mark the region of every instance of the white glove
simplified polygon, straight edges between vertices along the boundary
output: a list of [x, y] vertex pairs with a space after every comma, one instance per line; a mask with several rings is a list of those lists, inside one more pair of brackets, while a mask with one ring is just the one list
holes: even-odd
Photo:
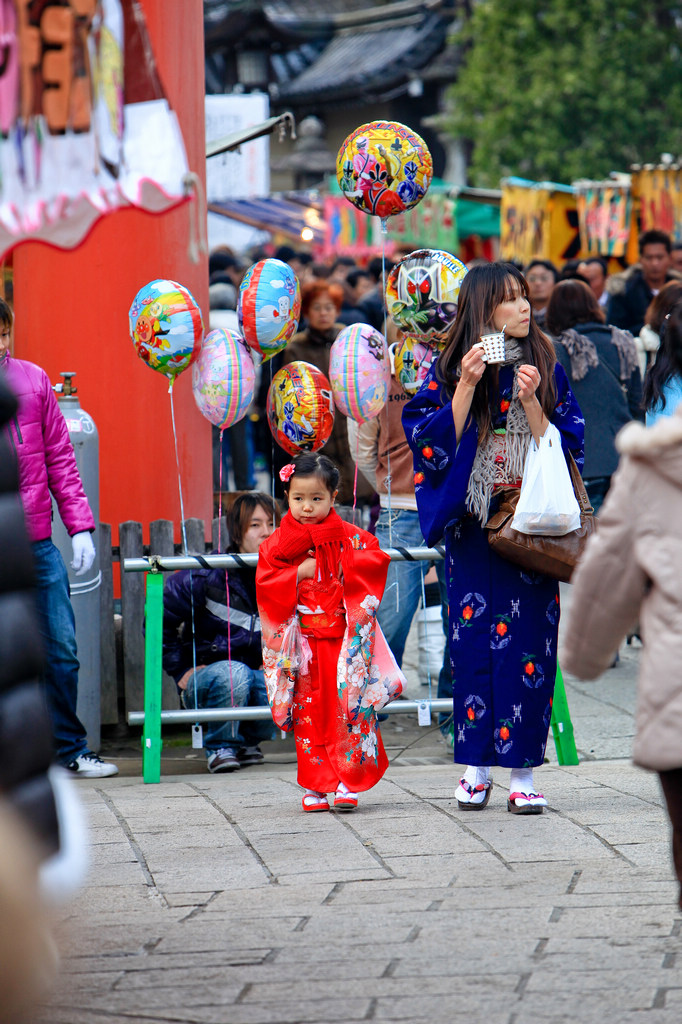
[[84, 575], [91, 567], [95, 558], [95, 549], [91, 534], [88, 530], [74, 534], [72, 537], [73, 559], [71, 566], [77, 576]]

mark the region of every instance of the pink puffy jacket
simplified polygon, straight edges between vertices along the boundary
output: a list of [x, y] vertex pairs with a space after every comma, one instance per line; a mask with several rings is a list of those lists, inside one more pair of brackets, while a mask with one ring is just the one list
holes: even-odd
[[46, 373], [35, 364], [13, 358], [8, 353], [0, 363], [0, 372], [5, 371], [6, 382], [18, 398], [18, 412], [6, 428], [18, 458], [19, 488], [31, 541], [48, 539], [52, 532], [52, 509], [50, 493], [54, 496], [62, 519], [69, 535], [96, 529], [94, 519], [83, 488], [67, 426]]

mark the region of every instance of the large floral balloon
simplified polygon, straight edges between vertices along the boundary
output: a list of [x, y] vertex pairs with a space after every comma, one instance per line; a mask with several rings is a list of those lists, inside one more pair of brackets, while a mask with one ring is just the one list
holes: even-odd
[[388, 276], [386, 291], [386, 302], [388, 313], [399, 328], [408, 334], [419, 337], [422, 341], [436, 343], [442, 340], [445, 332], [456, 318], [458, 298], [461, 284], [467, 272], [466, 266], [458, 259], [443, 250], [420, 249], [405, 256], [392, 268]]
[[159, 279], [151, 282], [139, 290], [133, 301], [129, 311], [130, 334], [138, 355], [147, 365], [172, 379], [188, 367], [198, 355], [203, 337], [203, 322], [200, 308], [187, 288], [171, 280]]
[[391, 347], [394, 359], [394, 375], [407, 395], [413, 395], [419, 390], [431, 366], [444, 347], [444, 342], [438, 345], [426, 344], [422, 339], [409, 336], [404, 336], [402, 340]]
[[299, 282], [291, 268], [285, 262], [272, 258], [257, 262], [248, 269], [241, 283], [237, 313], [242, 334], [251, 348], [260, 353], [265, 361], [281, 351], [296, 332], [300, 315], [301, 302]]
[[251, 353], [245, 341], [236, 331], [217, 329], [212, 331], [204, 338], [199, 355], [192, 367], [192, 388], [198, 408], [207, 419], [221, 430], [229, 427], [243, 418], [253, 399], [255, 383], [255, 369]]
[[304, 451], [315, 451], [323, 446], [330, 437], [334, 420], [334, 405], [330, 383], [324, 374], [312, 364], [299, 360], [286, 365], [274, 375], [268, 394], [267, 405], [267, 416], [271, 432], [277, 443], [293, 456]]
[[360, 423], [377, 416], [386, 403], [390, 382], [390, 365], [386, 341], [383, 335], [367, 324], [358, 323], [350, 325], [340, 332], [331, 347], [329, 373], [336, 406], [348, 417]]
[[430, 184], [433, 174], [432, 156], [422, 138], [406, 126], [396, 122], [375, 121], [358, 127], [346, 139], [338, 152], [336, 170], [338, 183], [347, 200], [363, 212], [385, 218], [412, 208], [423, 198]]

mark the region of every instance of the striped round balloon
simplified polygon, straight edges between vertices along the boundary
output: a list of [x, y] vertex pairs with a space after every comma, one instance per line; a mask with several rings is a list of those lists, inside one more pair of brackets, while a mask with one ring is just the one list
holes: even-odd
[[241, 283], [237, 313], [242, 334], [250, 347], [262, 355], [264, 362], [283, 349], [296, 332], [301, 308], [301, 300], [299, 283], [291, 267], [279, 259], [270, 258], [257, 262], [248, 269]]
[[207, 419], [221, 430], [230, 427], [244, 417], [253, 400], [255, 383], [255, 369], [252, 356], [245, 341], [236, 331], [217, 329], [212, 331], [205, 337], [198, 357], [193, 366], [192, 381], [193, 392], [198, 408]]
[[329, 373], [336, 406], [348, 417], [360, 423], [377, 416], [386, 403], [390, 384], [390, 363], [386, 341], [383, 335], [368, 324], [352, 324], [340, 332], [331, 348]]

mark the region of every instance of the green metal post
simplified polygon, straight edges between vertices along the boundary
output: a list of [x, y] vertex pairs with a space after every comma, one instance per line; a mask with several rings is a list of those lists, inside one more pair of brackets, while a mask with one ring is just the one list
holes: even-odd
[[557, 666], [554, 695], [551, 718], [551, 726], [559, 765], [577, 765], [579, 761], [574, 738], [574, 731], [570, 715], [563, 678], [560, 667], [557, 661]]
[[150, 572], [146, 574], [145, 629], [144, 724], [142, 737], [143, 757], [143, 783], [156, 783], [160, 782], [161, 764], [162, 642], [163, 612], [163, 592], [164, 578], [162, 572]]

